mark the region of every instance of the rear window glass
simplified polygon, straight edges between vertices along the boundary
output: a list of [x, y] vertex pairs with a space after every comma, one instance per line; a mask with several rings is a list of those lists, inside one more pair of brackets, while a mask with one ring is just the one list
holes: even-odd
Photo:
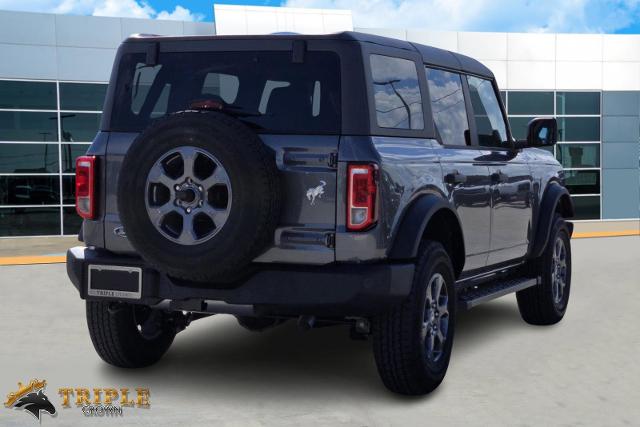
[[145, 65], [145, 54], [129, 54], [122, 57], [120, 64], [111, 123], [112, 130], [125, 131], [141, 131], [152, 120], [177, 111], [200, 109], [221, 109], [259, 132], [272, 133], [340, 133], [340, 109], [339, 66], [337, 54], [328, 52], [307, 52], [304, 63], [293, 63], [291, 52], [185, 52], [181, 53], [161, 53], [156, 66]]

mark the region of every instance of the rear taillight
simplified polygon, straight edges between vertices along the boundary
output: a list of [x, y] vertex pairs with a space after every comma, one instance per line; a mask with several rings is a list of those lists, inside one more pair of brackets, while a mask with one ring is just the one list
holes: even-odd
[[95, 195], [96, 156], [79, 156], [76, 161], [76, 181], [75, 185], [76, 207], [76, 212], [83, 218], [92, 220], [95, 216], [95, 210], [96, 206]]
[[376, 222], [376, 213], [375, 211], [377, 190], [376, 179], [377, 166], [373, 164], [350, 164], [348, 167], [348, 190], [347, 223], [347, 229], [354, 231], [364, 230], [372, 225]]

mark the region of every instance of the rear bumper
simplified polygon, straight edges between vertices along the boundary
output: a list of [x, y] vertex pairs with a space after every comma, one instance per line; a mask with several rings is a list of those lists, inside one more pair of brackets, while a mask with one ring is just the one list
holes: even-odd
[[[413, 264], [332, 264], [318, 267], [306, 266], [265, 266], [231, 288], [213, 288], [194, 283], [187, 283], [173, 279], [144, 264], [141, 259], [116, 255], [107, 251], [75, 246], [67, 251], [67, 274], [79, 292], [82, 299], [123, 301], [147, 305], [168, 304], [170, 309], [192, 311], [214, 311], [223, 304], [250, 307], [255, 314], [271, 315], [362, 316], [378, 314], [401, 302], [410, 293], [414, 268]], [[95, 297], [87, 294], [88, 267], [90, 265], [110, 265], [142, 268], [142, 289], [140, 299], [120, 299], [108, 297]]]

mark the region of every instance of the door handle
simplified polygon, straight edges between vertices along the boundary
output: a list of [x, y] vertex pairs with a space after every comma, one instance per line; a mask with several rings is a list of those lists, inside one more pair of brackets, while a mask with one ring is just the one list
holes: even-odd
[[503, 183], [508, 181], [508, 176], [500, 171], [498, 171], [491, 174], [491, 180], [493, 184]]
[[445, 175], [444, 180], [447, 184], [453, 185], [465, 183], [467, 178], [466, 175], [460, 173], [457, 170], [452, 172]]

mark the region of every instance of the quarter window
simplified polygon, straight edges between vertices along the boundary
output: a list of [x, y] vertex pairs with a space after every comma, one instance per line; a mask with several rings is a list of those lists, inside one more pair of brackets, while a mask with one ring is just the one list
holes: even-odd
[[371, 55], [370, 60], [377, 125], [382, 128], [407, 129], [419, 130], [424, 128], [422, 108], [422, 101], [418, 79], [417, 71], [414, 61], [379, 55]]
[[445, 145], [469, 145], [469, 128], [462, 83], [460, 74], [434, 69], [426, 68], [431, 106], [435, 126], [441, 142]]
[[491, 81], [471, 76], [467, 76], [472, 105], [474, 110], [474, 115], [478, 136], [478, 141], [480, 146], [501, 146], [509, 144], [504, 117], [494, 89]]

